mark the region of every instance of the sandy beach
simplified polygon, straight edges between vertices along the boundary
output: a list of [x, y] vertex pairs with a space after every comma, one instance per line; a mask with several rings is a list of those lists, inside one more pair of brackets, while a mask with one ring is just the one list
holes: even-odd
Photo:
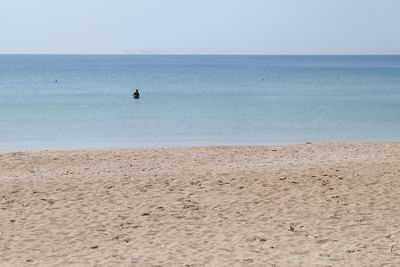
[[254, 147], [208, 147], [122, 150], [14, 152], [0, 155], [0, 266], [400, 266], [400, 143], [331, 143]]

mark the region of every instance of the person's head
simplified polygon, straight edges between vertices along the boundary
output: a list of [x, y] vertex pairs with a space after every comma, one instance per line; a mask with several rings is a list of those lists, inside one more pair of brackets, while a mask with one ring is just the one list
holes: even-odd
[[136, 89], [136, 92], [138, 92], [138, 89]]

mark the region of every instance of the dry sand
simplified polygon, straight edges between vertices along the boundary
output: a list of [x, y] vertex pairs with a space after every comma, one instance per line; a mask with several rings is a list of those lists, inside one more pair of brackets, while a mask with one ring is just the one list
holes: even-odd
[[0, 154], [0, 266], [228, 266], [400, 266], [400, 143], [358, 144], [335, 143], [265, 147], [209, 147], [142, 150], [31, 152]]

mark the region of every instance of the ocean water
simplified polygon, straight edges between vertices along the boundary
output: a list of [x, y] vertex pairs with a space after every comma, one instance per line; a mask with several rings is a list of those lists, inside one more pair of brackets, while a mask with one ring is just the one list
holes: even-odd
[[[213, 145], [263, 145], [301, 143], [307, 142], [400, 141], [400, 56], [191, 56], [113, 55], [0, 55], [0, 151], [125, 148]], [[142, 98], [135, 101], [132, 97], [133, 89], [139, 89]]]

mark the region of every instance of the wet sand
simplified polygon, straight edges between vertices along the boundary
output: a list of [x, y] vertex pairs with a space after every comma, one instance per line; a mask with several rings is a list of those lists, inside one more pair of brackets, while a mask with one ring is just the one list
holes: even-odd
[[0, 154], [0, 266], [240, 266], [400, 266], [400, 143], [332, 143], [261, 147], [210, 147], [133, 150], [20, 152]]

